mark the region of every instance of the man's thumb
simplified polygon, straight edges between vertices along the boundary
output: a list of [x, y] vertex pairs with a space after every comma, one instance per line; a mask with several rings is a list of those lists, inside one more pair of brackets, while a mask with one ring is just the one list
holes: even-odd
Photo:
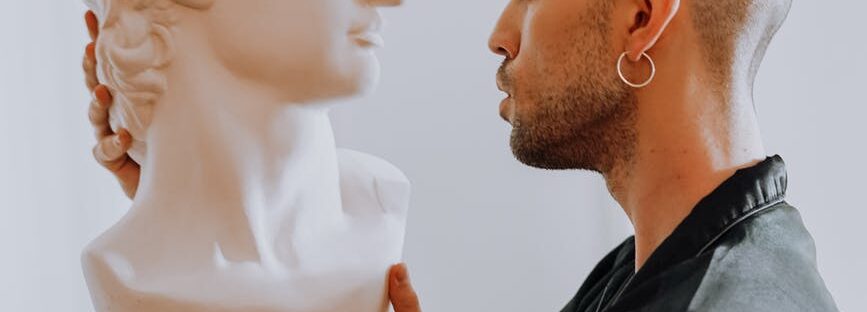
[[405, 264], [401, 263], [391, 267], [389, 274], [389, 298], [393, 307], [395, 312], [421, 312], [419, 300], [417, 295], [412, 286], [407, 268]]

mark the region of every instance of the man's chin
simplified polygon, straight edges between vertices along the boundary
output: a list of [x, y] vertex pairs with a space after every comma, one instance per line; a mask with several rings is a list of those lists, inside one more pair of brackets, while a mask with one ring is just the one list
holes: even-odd
[[575, 138], [571, 139], [546, 136], [533, 135], [528, 129], [524, 129], [519, 125], [512, 130], [512, 136], [509, 143], [512, 149], [512, 153], [518, 161], [526, 165], [534, 168], [550, 170], [584, 170], [596, 172], [602, 172], [588, 151], [593, 150], [586, 145], [581, 143], [592, 143], [590, 142], [576, 142]]
[[528, 138], [526, 135], [522, 134], [520, 129], [516, 128], [513, 131], [510, 143], [511, 149], [513, 154], [517, 160], [525, 165], [539, 169], [552, 170], [582, 170], [599, 171], [594, 168], [585, 164], [581, 164], [574, 159], [561, 147], [557, 147], [557, 144], [550, 144], [553, 142], [544, 142], [541, 140]]

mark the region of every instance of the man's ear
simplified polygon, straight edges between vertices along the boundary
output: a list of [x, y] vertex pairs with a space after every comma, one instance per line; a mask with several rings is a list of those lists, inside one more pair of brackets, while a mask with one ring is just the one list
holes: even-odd
[[629, 59], [634, 62], [638, 61], [645, 52], [652, 48], [675, 16], [679, 10], [680, 0], [633, 0], [638, 6], [635, 15], [634, 23], [630, 28], [630, 34], [627, 40], [626, 47], [626, 51]]

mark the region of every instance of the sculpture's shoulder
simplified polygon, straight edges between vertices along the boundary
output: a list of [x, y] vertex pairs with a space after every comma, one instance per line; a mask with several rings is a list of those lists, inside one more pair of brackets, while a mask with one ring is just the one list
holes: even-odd
[[350, 207], [379, 207], [382, 213], [404, 215], [408, 209], [411, 185], [404, 173], [392, 164], [378, 157], [363, 153], [346, 149], [338, 149], [338, 155], [341, 190], [344, 206], [355, 210], [352, 212], [359, 212], [358, 208]]
[[116, 224], [101, 234], [86, 245], [81, 254], [81, 261], [85, 272], [100, 270], [105, 269], [110, 266], [111, 259], [119, 255], [123, 254], [122, 249], [118, 245], [118, 232], [125, 232], [120, 228], [119, 224]]
[[128, 307], [111, 298], [122, 298], [135, 297], [137, 301], [142, 298], [129, 288], [125, 281], [129, 280], [135, 275], [133, 265], [125, 251], [119, 244], [120, 243], [115, 235], [111, 235], [114, 231], [110, 230], [88, 244], [81, 253], [81, 263], [86, 282], [91, 292], [91, 297], [96, 311], [134, 311], [133, 307]]
[[401, 170], [392, 164], [385, 160], [376, 156], [348, 149], [338, 149], [338, 158], [342, 177], [353, 178], [360, 178], [365, 179], [369, 177], [382, 181], [407, 185], [411, 183]]

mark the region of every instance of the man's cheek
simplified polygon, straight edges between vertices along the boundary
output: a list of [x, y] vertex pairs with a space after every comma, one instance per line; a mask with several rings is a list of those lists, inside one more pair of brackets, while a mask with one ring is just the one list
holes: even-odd
[[526, 69], [528, 64], [517, 60], [512, 65], [509, 72], [511, 86], [510, 87], [511, 96], [516, 99], [523, 99], [527, 90], [530, 90], [535, 87], [532, 85], [534, 77], [528, 77]]

